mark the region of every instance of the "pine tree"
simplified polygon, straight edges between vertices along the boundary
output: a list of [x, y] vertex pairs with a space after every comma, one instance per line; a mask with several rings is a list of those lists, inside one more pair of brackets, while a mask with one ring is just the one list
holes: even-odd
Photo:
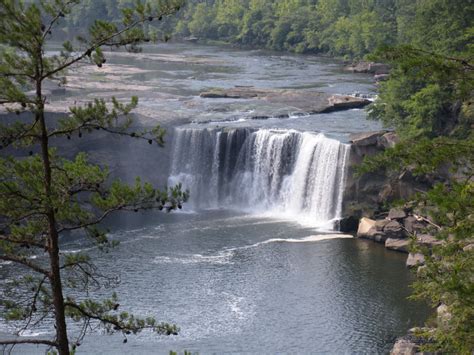
[[[101, 282], [90, 256], [82, 254], [61, 254], [59, 242], [60, 236], [73, 231], [80, 232], [103, 248], [114, 246], [99, 224], [114, 211], [135, 211], [147, 209], [172, 210], [180, 207], [187, 195], [179, 186], [162, 191], [138, 180], [132, 187], [110, 179], [107, 169], [89, 163], [85, 154], [80, 152], [72, 161], [62, 157], [60, 150], [51, 148], [51, 138], [87, 134], [98, 130], [142, 140], [146, 143], [162, 145], [164, 132], [160, 127], [134, 132], [131, 128], [134, 119], [129, 114], [137, 105], [137, 97], [125, 104], [113, 98], [110, 102], [98, 99], [83, 106], [70, 107], [70, 113], [53, 124], [46, 114], [47, 95], [43, 89], [45, 81], [63, 81], [69, 68], [82, 62], [89, 62], [101, 67], [106, 63], [103, 46], [122, 47], [132, 51], [139, 51], [138, 44], [150, 40], [146, 28], [147, 24], [178, 12], [182, 0], [135, 1], [134, 5], [122, 10], [122, 18], [112, 22], [96, 19], [86, 35], [72, 42], [65, 41], [59, 55], [47, 56], [46, 46], [53, 34], [81, 4], [81, 0], [48, 0], [36, 1], [0, 0], [0, 104], [9, 111], [18, 115], [14, 123], [0, 123], [0, 143], [3, 153], [0, 159], [0, 260], [18, 264], [18, 274], [23, 275], [2, 292], [1, 311], [7, 320], [25, 321], [22, 329], [30, 329], [52, 318], [56, 333], [53, 339], [21, 338], [0, 341], [1, 345], [30, 344], [42, 344], [55, 349], [61, 354], [68, 354], [78, 345], [84, 334], [73, 341], [68, 334], [67, 319], [86, 324], [97, 321], [108, 333], [121, 332], [125, 335], [148, 328], [163, 334], [175, 334], [177, 329], [175, 325], [159, 324], [153, 318], [141, 319], [122, 311], [115, 294], [109, 299], [97, 300], [74, 296]], [[11, 150], [30, 153], [13, 157]]]

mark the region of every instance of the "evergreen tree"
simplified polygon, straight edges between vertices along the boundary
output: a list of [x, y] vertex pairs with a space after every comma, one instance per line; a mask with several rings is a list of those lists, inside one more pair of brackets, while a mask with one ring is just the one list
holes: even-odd
[[78, 297], [77, 291], [87, 291], [101, 282], [90, 257], [83, 254], [60, 254], [59, 238], [72, 231], [80, 232], [103, 248], [114, 246], [100, 226], [101, 222], [114, 211], [136, 211], [146, 209], [172, 210], [180, 207], [187, 195], [178, 186], [164, 191], [137, 180], [133, 187], [110, 179], [107, 169], [88, 163], [86, 154], [80, 153], [72, 161], [62, 157], [60, 150], [51, 149], [51, 138], [88, 134], [97, 130], [142, 139], [145, 143], [162, 145], [164, 131], [159, 127], [134, 133], [131, 127], [133, 120], [129, 114], [137, 104], [137, 97], [125, 104], [113, 98], [109, 103], [98, 99], [84, 106], [71, 107], [69, 114], [53, 124], [46, 114], [46, 95], [43, 87], [46, 80], [63, 82], [67, 69], [81, 62], [89, 62], [101, 67], [106, 64], [103, 46], [123, 47], [136, 52], [139, 42], [149, 41], [145, 24], [175, 13], [182, 5], [180, 0], [146, 2], [138, 0], [123, 9], [121, 18], [113, 22], [97, 19], [91, 25], [87, 34], [74, 43], [65, 42], [59, 55], [49, 56], [46, 51], [46, 44], [66, 19], [72, 16], [81, 4], [81, 0], [46, 0], [39, 2], [26, 2], [14, 0], [0, 0], [0, 104], [19, 117], [12, 123], [2, 123], [0, 127], [0, 143], [3, 151], [17, 148], [31, 153], [17, 158], [4, 153], [0, 160], [0, 260], [17, 263], [21, 277], [2, 292], [1, 309], [6, 319], [24, 321], [24, 329], [37, 326], [52, 318], [56, 333], [53, 339], [21, 338], [0, 341], [4, 345], [27, 344], [42, 344], [55, 349], [61, 354], [67, 354], [78, 345], [83, 333], [73, 340], [68, 333], [66, 319], [82, 323], [98, 322], [109, 332], [135, 333], [148, 328], [163, 334], [173, 334], [177, 332], [176, 326], [157, 323], [153, 318], [141, 319], [121, 310], [115, 293], [110, 299], [100, 300], [88, 299], [86, 293]]
[[393, 68], [389, 80], [381, 86], [379, 96], [371, 110], [371, 117], [382, 120], [385, 124], [396, 128], [401, 140], [394, 148], [388, 149], [382, 154], [365, 160], [360, 172], [385, 169], [394, 179], [408, 173], [425, 182], [428, 186], [427, 191], [420, 191], [403, 204], [433, 226], [438, 243], [430, 249], [413, 243], [412, 252], [423, 253], [426, 263], [419, 270], [413, 286], [414, 290], [413, 298], [428, 300], [433, 307], [444, 305], [449, 313], [439, 319], [436, 326], [418, 333], [425, 341], [425, 350], [448, 353], [471, 354], [474, 348], [474, 239], [474, 111], [472, 107], [474, 87], [474, 67], [471, 45], [466, 45], [455, 52], [446, 49], [442, 52], [434, 52], [410, 46], [386, 48], [378, 52], [376, 59], [390, 62]]

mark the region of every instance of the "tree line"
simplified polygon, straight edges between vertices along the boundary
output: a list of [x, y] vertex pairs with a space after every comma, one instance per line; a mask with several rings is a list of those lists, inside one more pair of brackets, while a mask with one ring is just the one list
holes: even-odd
[[[473, 6], [472, 1], [456, 0], [424, 0], [420, 1], [402, 0], [188, 0], [176, 17], [169, 18], [156, 28], [159, 33], [183, 37], [193, 36], [203, 40], [225, 42], [230, 44], [289, 51], [300, 53], [320, 53], [351, 58], [361, 58], [383, 45], [410, 44], [418, 47], [443, 50], [459, 50], [472, 40], [472, 35], [464, 31], [472, 20]], [[120, 9], [133, 5], [134, 0], [106, 0], [100, 1], [86, 0], [75, 10], [65, 31], [71, 35], [81, 29], [87, 28], [96, 17], [113, 21], [119, 17]]]

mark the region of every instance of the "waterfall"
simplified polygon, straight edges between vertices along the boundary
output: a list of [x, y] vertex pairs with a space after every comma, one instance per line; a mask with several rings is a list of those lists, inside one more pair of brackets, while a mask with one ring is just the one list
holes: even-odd
[[289, 130], [280, 130], [240, 128], [236, 129], [212, 129], [176, 128], [173, 146], [171, 172], [168, 184], [173, 185], [179, 182], [191, 192], [189, 204], [193, 209], [224, 208], [234, 208], [275, 217], [293, 220], [303, 224], [333, 230], [334, 224], [341, 216], [341, 208], [344, 188], [345, 168], [350, 146], [319, 134]]

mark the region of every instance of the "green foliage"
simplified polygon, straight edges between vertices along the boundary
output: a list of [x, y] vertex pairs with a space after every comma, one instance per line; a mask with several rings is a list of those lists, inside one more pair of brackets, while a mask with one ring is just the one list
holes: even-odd
[[[157, 26], [159, 33], [172, 33], [182, 36], [195, 36], [204, 40], [219, 40], [234, 44], [264, 47], [272, 49], [300, 52], [325, 53], [340, 56], [347, 56], [360, 59], [381, 45], [406, 44], [435, 51], [458, 51], [473, 42], [474, 32], [472, 22], [474, 15], [474, 4], [470, 1], [425, 0], [421, 1], [401, 0], [262, 0], [188, 0], [178, 18], [167, 19]], [[81, 3], [78, 10], [64, 28], [65, 34], [77, 32], [81, 28], [93, 25], [89, 18], [116, 19], [120, 10], [130, 8], [133, 0], [108, 0], [97, 2], [88, 0]]]
[[474, 264], [472, 254], [474, 239], [474, 142], [472, 105], [473, 79], [473, 64], [470, 60], [472, 49], [468, 45], [457, 52], [435, 53], [409, 46], [382, 49], [376, 56], [390, 62], [393, 67], [389, 80], [381, 85], [379, 97], [371, 108], [370, 115], [397, 129], [402, 141], [393, 148], [388, 149], [382, 154], [366, 159], [360, 168], [359, 173], [385, 168], [393, 173], [388, 175], [399, 176], [401, 172], [407, 172], [431, 182], [431, 187], [425, 192], [421, 192], [411, 198], [409, 204], [415, 208], [417, 214], [424, 216], [437, 228], [436, 237], [441, 243], [431, 249], [414, 245], [412, 251], [424, 253], [426, 263], [417, 274], [417, 279], [413, 285], [415, 298], [428, 300], [434, 307], [444, 303], [447, 307], [450, 316], [439, 320], [436, 330], [419, 334], [428, 339], [426, 350], [468, 354], [474, 349], [474, 279]]
[[474, 266], [473, 249], [474, 243], [474, 142], [472, 134], [468, 139], [459, 139], [444, 137], [405, 140], [391, 149], [386, 150], [383, 154], [366, 159], [360, 169], [359, 173], [385, 168], [397, 175], [404, 171], [409, 171], [414, 175], [423, 177], [434, 182], [428, 191], [419, 193], [410, 199], [409, 204], [415, 209], [416, 213], [429, 219], [433, 225], [438, 226], [435, 236], [442, 242], [431, 249], [417, 245], [412, 246], [412, 252], [424, 253], [426, 263], [417, 273], [417, 278], [413, 285], [414, 293], [412, 298], [428, 300], [434, 308], [442, 304], [447, 305], [450, 316], [438, 322], [438, 327], [433, 331], [423, 332], [419, 335], [429, 340], [424, 350], [451, 353], [471, 354], [474, 344]]
[[[151, 318], [142, 319], [122, 311], [118, 312], [119, 305], [115, 293], [110, 299], [96, 300], [87, 298], [89, 291], [114, 284], [116, 279], [100, 274], [89, 255], [60, 253], [59, 238], [72, 232], [82, 235], [103, 250], [116, 246], [116, 242], [108, 240], [107, 231], [100, 227], [102, 221], [115, 211], [163, 210], [168, 212], [181, 207], [188, 195], [179, 186], [159, 189], [137, 178], [135, 184], [131, 186], [111, 178], [107, 168], [89, 163], [86, 153], [79, 153], [71, 160], [64, 158], [61, 151], [50, 148], [50, 138], [81, 136], [98, 131], [139, 139], [148, 144], [164, 145], [164, 130], [159, 127], [141, 130], [133, 129], [133, 119], [130, 114], [139, 101], [135, 96], [127, 104], [114, 98], [108, 102], [99, 98], [83, 106], [70, 107], [69, 113], [54, 123], [46, 118], [45, 107], [46, 98], [42, 89], [45, 80], [65, 82], [68, 69], [78, 63], [86, 63], [101, 67], [107, 63], [102, 46], [123, 47], [133, 52], [141, 50], [137, 44], [150, 40], [148, 23], [175, 13], [182, 5], [181, 0], [124, 2], [120, 13], [112, 1], [55, 0], [36, 2], [0, 0], [0, 102], [7, 110], [18, 114], [17, 120], [0, 123], [0, 148], [5, 153], [0, 158], [0, 260], [17, 263], [19, 278], [7, 284], [0, 299], [0, 311], [7, 320], [24, 321], [21, 330], [37, 327], [49, 319], [54, 320], [56, 332], [54, 339], [19, 339], [0, 341], [1, 345], [22, 343], [41, 344], [57, 349], [60, 354], [74, 353], [91, 321], [97, 323], [109, 333], [134, 334], [144, 329], [151, 329], [161, 334], [171, 335], [179, 332], [176, 326], [157, 322]], [[74, 41], [65, 41], [59, 54], [50, 56], [45, 53], [45, 46], [54, 33], [77, 20], [75, 16], [85, 9], [97, 11], [93, 16], [88, 16], [89, 30]], [[66, 317], [83, 325], [83, 330], [74, 342], [67, 335]], [[116, 18], [111, 22], [99, 17], [106, 13]], [[25, 93], [31, 89], [35, 94]]]
[[347, 55], [360, 58], [382, 43], [392, 43], [396, 36], [396, 28], [394, 12], [395, 1], [378, 2], [357, 0], [349, 1], [315, 0], [291, 0], [273, 1], [251, 0], [240, 1], [228, 0], [217, 0], [204, 2], [189, 1], [182, 15], [182, 20], [177, 22], [178, 33], [190, 34], [203, 39], [222, 39], [231, 43], [265, 47], [272, 49], [299, 52], [322, 52], [337, 55]]
[[435, 0], [414, 2], [399, 0], [398, 31], [398, 41], [410, 44], [379, 48], [370, 58], [388, 63], [392, 66], [389, 79], [380, 85], [378, 98], [369, 109], [369, 117], [380, 120], [387, 126], [395, 128], [402, 141], [393, 148], [388, 149], [382, 154], [367, 158], [359, 170], [359, 174], [385, 168], [388, 175], [395, 178], [404, 172], [411, 173], [417, 178], [429, 183], [428, 190], [412, 196], [407, 203], [420, 215], [431, 221], [438, 228], [435, 237], [441, 242], [431, 249], [414, 244], [411, 251], [425, 254], [426, 264], [417, 271], [417, 278], [413, 285], [413, 298], [426, 300], [434, 307], [444, 304], [448, 311], [448, 316], [439, 319], [436, 328], [418, 334], [427, 340], [424, 350], [446, 353], [471, 354], [474, 348], [474, 260], [473, 256], [474, 214], [474, 134], [472, 130], [474, 122], [474, 112], [472, 106], [474, 88], [472, 43], [474, 4], [470, 2]]
[[470, 108], [474, 86], [474, 63], [467, 58], [472, 58], [472, 49], [468, 47], [459, 53], [449, 54], [431, 52], [409, 46], [383, 47], [374, 54], [372, 58], [390, 63], [393, 68], [389, 80], [380, 85], [379, 95], [374, 105], [370, 106], [369, 117], [382, 120], [387, 126], [395, 127], [402, 136], [411, 137], [447, 135], [455, 132], [465, 134], [470, 128], [474, 117]]

